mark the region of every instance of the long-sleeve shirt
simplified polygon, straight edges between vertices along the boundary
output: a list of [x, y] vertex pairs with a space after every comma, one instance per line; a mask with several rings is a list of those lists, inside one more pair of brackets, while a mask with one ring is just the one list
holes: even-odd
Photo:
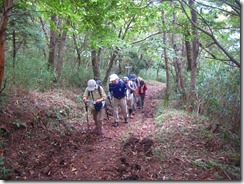
[[[83, 100], [84, 98], [90, 101], [91, 102], [96, 102], [98, 100], [103, 98], [103, 102], [107, 97], [107, 96], [102, 86], [99, 86], [92, 91], [90, 91], [86, 88], [84, 93], [83, 96]], [[95, 106], [91, 104], [93, 103], [88, 103], [91, 105], [92, 105], [93, 108]]]
[[109, 85], [109, 91], [111, 95], [111, 97], [114, 97], [120, 99], [126, 96], [127, 87], [126, 85], [123, 81], [119, 80], [118, 83], [119, 84], [115, 84], [111, 83]]
[[143, 86], [139, 86], [138, 89], [138, 94], [141, 95], [146, 95], [146, 93], [147, 89], [148, 89], [146, 85], [141, 85]]

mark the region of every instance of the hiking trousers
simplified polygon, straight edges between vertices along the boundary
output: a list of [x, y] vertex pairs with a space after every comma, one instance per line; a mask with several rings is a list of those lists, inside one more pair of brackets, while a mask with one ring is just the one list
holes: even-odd
[[95, 122], [96, 129], [100, 131], [102, 128], [102, 121], [104, 108], [100, 108], [102, 109], [99, 111], [98, 111], [94, 109], [91, 110], [93, 117], [93, 119]]
[[128, 118], [128, 116], [127, 101], [125, 97], [120, 99], [115, 98], [114, 97], [112, 101], [113, 109], [113, 116], [115, 120], [115, 122], [119, 122], [120, 121], [119, 116], [119, 107], [120, 107], [122, 114], [124, 118]]
[[133, 109], [134, 101], [134, 97], [133, 93], [130, 93], [127, 100], [127, 108], [129, 109]]
[[144, 104], [145, 94], [140, 94], [139, 97], [139, 108], [143, 108]]

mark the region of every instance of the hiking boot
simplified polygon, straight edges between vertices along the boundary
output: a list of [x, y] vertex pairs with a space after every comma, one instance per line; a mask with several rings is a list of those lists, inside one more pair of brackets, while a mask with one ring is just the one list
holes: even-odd
[[126, 124], [129, 123], [128, 118], [124, 118]]
[[112, 122], [112, 126], [116, 127], [120, 124], [118, 122], [114, 122], [113, 124]]

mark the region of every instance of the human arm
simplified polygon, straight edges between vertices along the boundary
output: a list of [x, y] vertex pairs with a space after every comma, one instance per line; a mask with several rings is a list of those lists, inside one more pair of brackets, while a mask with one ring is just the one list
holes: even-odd
[[82, 97], [83, 102], [87, 104], [88, 100], [88, 90], [86, 89], [83, 95], [83, 99]]

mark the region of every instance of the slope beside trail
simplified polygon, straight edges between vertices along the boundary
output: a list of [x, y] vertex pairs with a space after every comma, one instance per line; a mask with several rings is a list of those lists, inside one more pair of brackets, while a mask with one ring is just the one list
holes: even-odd
[[[175, 109], [164, 109], [162, 97], [165, 84], [157, 82], [147, 81], [148, 91], [143, 109], [137, 109], [134, 118], [127, 124], [121, 122], [117, 128], [112, 126], [113, 118], [104, 114], [103, 129], [104, 134], [100, 137], [87, 131], [86, 112], [84, 106], [80, 101], [80, 90], [76, 89], [72, 91], [59, 90], [53, 90], [42, 93], [35, 91], [28, 92], [18, 91], [8, 100], [6, 105], [0, 111], [0, 117], [1, 141], [5, 143], [0, 150], [1, 156], [5, 158], [5, 168], [11, 168], [4, 176], [7, 180], [80, 180], [86, 181], [97, 180], [145, 180], [149, 181], [156, 180], [233, 180], [241, 178], [239, 171], [232, 168], [239, 163], [221, 151], [227, 146], [217, 137], [207, 138], [204, 133], [209, 124], [201, 120], [196, 120], [189, 115]], [[89, 121], [90, 128], [94, 128], [94, 122], [89, 114]], [[229, 167], [223, 169], [227, 162]]]

